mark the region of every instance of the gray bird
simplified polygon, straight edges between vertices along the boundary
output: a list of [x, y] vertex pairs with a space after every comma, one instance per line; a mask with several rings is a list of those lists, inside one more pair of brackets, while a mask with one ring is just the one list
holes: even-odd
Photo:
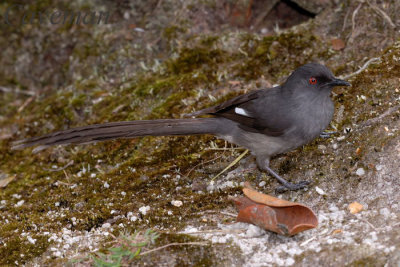
[[281, 86], [257, 90], [231, 99], [221, 104], [192, 113], [187, 116], [196, 117], [202, 115], [213, 115], [213, 118], [199, 118], [147, 120], [115, 122], [85, 126], [52, 133], [42, 136], [30, 138], [14, 142], [12, 149], [21, 149], [32, 146], [39, 145], [35, 152], [54, 145], [87, 143], [122, 138], [132, 138], [146, 136], [168, 136], [179, 135], [212, 134], [248, 149], [255, 155], [258, 167], [273, 176], [286, 188], [290, 190], [297, 190], [306, 187], [310, 182], [304, 181], [297, 184], [291, 183], [281, 177], [269, 167], [270, 158], [275, 155], [287, 152], [310, 142], [324, 131], [332, 119], [334, 111], [334, 105], [330, 97], [331, 89], [336, 86], [350, 86], [348, 82], [335, 78], [331, 71], [325, 66], [317, 63], [310, 63], [297, 68]]

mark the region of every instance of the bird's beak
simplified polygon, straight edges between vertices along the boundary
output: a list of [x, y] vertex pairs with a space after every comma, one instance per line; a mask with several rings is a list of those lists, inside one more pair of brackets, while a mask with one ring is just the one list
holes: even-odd
[[348, 82], [347, 81], [335, 78], [336, 79], [334, 79], [328, 83], [330, 84], [328, 85], [335, 86], [348, 86], [352, 85]]

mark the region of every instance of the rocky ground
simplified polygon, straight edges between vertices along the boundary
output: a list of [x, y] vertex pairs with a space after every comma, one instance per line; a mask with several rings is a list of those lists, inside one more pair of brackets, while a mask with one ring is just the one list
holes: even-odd
[[[400, 259], [400, 206], [399, 181], [400, 135], [400, 50], [398, 1], [201, 1], [156, 0], [140, 3], [125, 1], [57, 1], [22, 1], [20, 6], [13, 6], [11, 0], [0, 3], [0, 42], [2, 46], [0, 63], [0, 265], [105, 265], [106, 261], [121, 265], [262, 266], [398, 266]], [[260, 191], [275, 195], [276, 181], [257, 170], [253, 158], [247, 155], [237, 164], [212, 181], [217, 174], [242, 154], [243, 150], [210, 136], [174, 137], [149, 137], [131, 140], [120, 140], [82, 146], [56, 147], [34, 154], [31, 149], [12, 151], [10, 147], [12, 141], [61, 129], [101, 122], [140, 119], [179, 118], [182, 114], [210, 106], [256, 88], [280, 83], [298, 66], [311, 61], [327, 64], [336, 75], [351, 81], [352, 87], [335, 89], [332, 96], [337, 111], [329, 129], [338, 133], [326, 139], [320, 138], [308, 145], [274, 159], [270, 165], [290, 181], [313, 180], [308, 190], [283, 193], [278, 197], [307, 204], [317, 213], [320, 227], [287, 238], [243, 223], [235, 223], [236, 211], [228, 197], [240, 195], [243, 182], [248, 181]], [[111, 12], [108, 24], [51, 23], [51, 16], [57, 11]], [[349, 204], [359, 202], [364, 209], [356, 214], [349, 213]], [[24, 16], [33, 19], [24, 24], [19, 23]], [[139, 255], [134, 255], [138, 247], [142, 247]], [[10, 22], [4, 21], [7, 12]]]

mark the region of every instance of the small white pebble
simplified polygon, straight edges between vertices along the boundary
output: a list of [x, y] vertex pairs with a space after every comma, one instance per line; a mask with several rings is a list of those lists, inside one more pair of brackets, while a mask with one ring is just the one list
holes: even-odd
[[27, 240], [32, 244], [35, 244], [36, 243], [36, 239], [33, 238], [29, 236], [27, 236]]
[[345, 139], [345, 136], [341, 136], [336, 139], [339, 141], [341, 141]]
[[381, 165], [376, 165], [376, 170], [378, 171], [382, 170], [383, 166]]
[[257, 237], [261, 236], [265, 234], [265, 230], [257, 226], [250, 224], [245, 234], [246, 237]]
[[126, 196], [126, 192], [122, 191], [121, 194], [122, 196]]
[[335, 212], [339, 211], [339, 209], [335, 204], [331, 204], [328, 209], [330, 210], [328, 211]]
[[73, 189], [77, 187], [77, 184], [74, 184], [70, 186], [70, 189]]
[[325, 191], [317, 186], [316, 185], [315, 189], [318, 194], [322, 195], [326, 195]]
[[15, 207], [19, 207], [23, 205], [24, 204], [24, 200], [22, 200], [18, 201], [15, 205]]
[[133, 29], [135, 30], [133, 31], [141, 32], [145, 32], [145, 30], [141, 28], [137, 27]]
[[379, 210], [380, 215], [381, 215], [386, 219], [388, 219], [390, 217], [391, 213], [388, 208], [383, 208]]
[[333, 149], [337, 149], [338, 148], [338, 144], [336, 143], [335, 142], [332, 146]]
[[137, 221], [138, 218], [135, 216], [131, 216], [130, 219], [130, 221], [134, 222]]
[[183, 204], [183, 202], [179, 200], [173, 200], [172, 199], [171, 204], [176, 207], [181, 207]]
[[111, 226], [111, 224], [109, 223], [104, 223], [102, 226], [102, 228], [110, 228]]
[[150, 210], [150, 206], [144, 206], [140, 208], [139, 207], [139, 212], [144, 215], [146, 215], [146, 213]]
[[57, 207], [61, 206], [60, 205], [60, 202], [56, 202], [54, 205]]
[[288, 258], [287, 260], [286, 258], [285, 264], [286, 266], [290, 266], [294, 264], [295, 262], [296, 261], [292, 258]]
[[266, 183], [265, 181], [261, 181], [259, 184], [259, 187], [263, 187], [267, 184]]
[[91, 178], [95, 178], [96, 177], [96, 173], [92, 173], [90, 176]]
[[358, 168], [356, 172], [356, 175], [361, 176], [365, 175], [365, 170], [362, 168]]
[[106, 182], [105, 181], [104, 186], [105, 188], [109, 188], [111, 186]]

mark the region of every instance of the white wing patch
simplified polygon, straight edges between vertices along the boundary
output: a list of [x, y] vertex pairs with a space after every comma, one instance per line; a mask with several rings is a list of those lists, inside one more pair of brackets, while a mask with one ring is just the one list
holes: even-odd
[[251, 115], [247, 113], [247, 111], [242, 108], [236, 107], [235, 108], [235, 113], [243, 116], [251, 117]]

